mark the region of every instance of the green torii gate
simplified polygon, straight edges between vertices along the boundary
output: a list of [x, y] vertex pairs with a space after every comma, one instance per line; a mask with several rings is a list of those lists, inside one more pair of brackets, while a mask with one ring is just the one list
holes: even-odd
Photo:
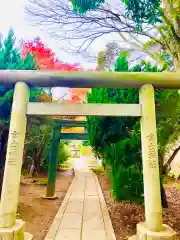
[[61, 133], [61, 127], [67, 126], [76, 127], [84, 127], [86, 126], [86, 122], [84, 121], [80, 121], [60, 120], [56, 120], [54, 125], [53, 132], [52, 143], [51, 148], [50, 159], [48, 169], [48, 182], [46, 191], [46, 195], [42, 198], [51, 199], [55, 199], [56, 197], [55, 193], [56, 173], [56, 166], [57, 160], [58, 146], [61, 139], [68, 140], [88, 140], [88, 134], [86, 133]]
[[[136, 116], [141, 117], [141, 133], [142, 155], [144, 185], [145, 213], [145, 223], [141, 223], [137, 224], [137, 231], [136, 240], [176, 240], [176, 234], [170, 227], [162, 223], [162, 212], [160, 188], [158, 155], [155, 111], [154, 92], [154, 88], [180, 88], [180, 72], [146, 73], [129, 73], [123, 72], [119, 73], [95, 72], [69, 72], [47, 71], [22, 71], [2, 70], [0, 73], [0, 85], [15, 86], [11, 117], [5, 169], [3, 183], [0, 207], [0, 235], [1, 239], [16, 240], [26, 239], [27, 235], [24, 232], [24, 222], [16, 219], [22, 162], [24, 141], [26, 129], [27, 116], [34, 115], [44, 116], [48, 115], [89, 116]], [[29, 103], [29, 87], [60, 87], [83, 88], [140, 88], [139, 92], [140, 104], [86, 104], [42, 103]]]

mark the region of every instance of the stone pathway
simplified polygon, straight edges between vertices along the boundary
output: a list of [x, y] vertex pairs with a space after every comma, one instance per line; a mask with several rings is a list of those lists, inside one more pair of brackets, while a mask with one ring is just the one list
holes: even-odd
[[97, 177], [89, 171], [86, 159], [74, 159], [73, 164], [75, 171], [75, 177], [69, 189], [49, 231], [45, 239], [46, 240], [110, 240], [116, 240], [114, 232], [108, 212]]

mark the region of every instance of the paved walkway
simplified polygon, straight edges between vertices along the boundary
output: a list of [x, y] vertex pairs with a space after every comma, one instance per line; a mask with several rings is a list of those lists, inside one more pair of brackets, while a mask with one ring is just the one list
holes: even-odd
[[114, 233], [111, 222], [99, 184], [97, 177], [89, 171], [87, 161], [84, 159], [74, 159], [73, 163], [75, 171], [75, 177], [54, 220], [54, 221], [45, 239], [46, 240], [116, 240]]

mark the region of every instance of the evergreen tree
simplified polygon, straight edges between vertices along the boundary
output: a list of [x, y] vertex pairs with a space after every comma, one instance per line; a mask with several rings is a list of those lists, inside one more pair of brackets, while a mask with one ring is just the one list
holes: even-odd
[[[4, 41], [4, 42], [0, 41], [0, 69], [3, 70], [7, 69], [12, 70], [32, 70], [36, 69], [36, 64], [32, 56], [28, 54], [25, 58], [22, 58], [19, 51], [15, 46], [15, 38], [14, 33], [12, 29], [10, 29], [7, 37]], [[2, 120], [8, 121], [9, 119], [11, 109], [13, 94], [13, 89], [8, 87], [0, 86], [0, 117], [4, 119]], [[31, 97], [34, 101], [37, 96], [37, 91], [32, 89], [31, 93]]]
[[[32, 56], [28, 54], [25, 58], [21, 57], [19, 50], [15, 47], [15, 38], [14, 33], [12, 29], [10, 29], [7, 37], [4, 41], [0, 40], [0, 70], [32, 70], [36, 69], [36, 64]], [[0, 178], [1, 178], [0, 182], [2, 182], [3, 170], [5, 162], [5, 158], [7, 142], [8, 138], [9, 124], [11, 109], [13, 97], [14, 89], [9, 87], [4, 86], [0, 86], [0, 160], [1, 158], [0, 165]], [[30, 94], [30, 100], [32, 101], [36, 101], [39, 97], [42, 91], [41, 89], [31, 89]]]
[[[102, 159], [104, 161], [104, 165], [110, 167], [113, 191], [116, 198], [119, 199], [137, 201], [143, 192], [142, 167], [142, 163], [140, 137], [140, 123], [138, 118], [132, 117], [88, 117], [87, 120], [90, 143], [93, 148]], [[160, 164], [162, 161], [164, 152], [167, 145], [175, 141], [180, 133], [179, 121], [180, 117], [179, 109], [180, 97], [177, 90], [160, 90], [155, 91], [155, 96], [157, 116], [157, 121], [158, 139], [160, 158]], [[107, 89], [102, 88], [98, 89], [94, 88], [88, 95], [88, 103], [139, 103], [138, 90], [136, 89], [117, 89], [113, 88]], [[122, 72], [154, 72], [163, 71], [163, 69], [158, 69], [157, 67], [143, 61], [139, 64], [132, 67], [129, 66], [127, 53], [121, 53], [116, 62], [115, 67], [115, 71]], [[167, 206], [164, 196], [163, 187], [162, 189], [163, 206]]]

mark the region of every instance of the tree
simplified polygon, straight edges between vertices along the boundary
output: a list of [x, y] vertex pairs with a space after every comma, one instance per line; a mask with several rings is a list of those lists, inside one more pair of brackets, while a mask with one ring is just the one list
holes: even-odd
[[[4, 41], [5, 42], [0, 41], [0, 69], [2, 69], [31, 70], [36, 69], [35, 62], [32, 56], [28, 54], [25, 58], [22, 58], [17, 48], [14, 47], [15, 43], [15, 38], [14, 33], [12, 29], [10, 29], [10, 30], [7, 37]], [[8, 125], [11, 109], [13, 94], [13, 88], [5, 87], [0, 87], [0, 116], [3, 123]], [[38, 98], [41, 91], [38, 92], [37, 89], [32, 89], [30, 93], [31, 102], [32, 101], [36, 101], [37, 97]]]
[[[155, 23], [159, 21], [160, 13], [160, 1], [158, 0], [143, 1], [141, 0], [140, 1], [134, 0], [122, 0], [122, 2], [126, 5], [126, 9], [130, 15], [131, 17], [137, 24], [138, 25], [142, 26], [142, 23], [145, 23], [150, 24]], [[73, 10], [78, 12], [81, 13], [85, 13], [88, 11], [94, 10], [98, 8], [101, 4], [105, 2], [104, 0], [89, 1], [85, 0], [87, 1], [72, 0]]]
[[22, 41], [21, 44], [21, 53], [22, 57], [24, 57], [28, 54], [34, 57], [34, 58], [36, 62], [36, 67], [42, 70], [44, 69], [49, 70], [71, 71], [79, 71], [82, 69], [79, 64], [73, 64], [65, 63], [59, 60], [55, 54], [50, 48], [46, 47], [42, 41], [39, 37], [37, 37], [31, 41]]
[[[26, 143], [27, 153], [31, 161], [30, 171], [29, 172], [31, 177], [33, 175], [34, 171], [39, 173], [43, 169], [47, 169], [48, 164], [49, 153], [51, 150], [51, 144], [53, 127], [54, 125], [53, 120], [70, 119], [75, 119], [75, 117], [69, 117], [65, 116], [61, 117], [48, 116], [46, 119], [49, 121], [49, 125], [45, 125], [41, 124], [41, 120], [38, 119], [39, 125], [37, 126], [32, 122], [29, 132], [26, 138]], [[26, 57], [28, 53], [31, 57], [32, 55], [35, 60], [37, 68], [41, 70], [49, 70], [70, 71], [78, 71], [83, 70], [79, 64], [72, 64], [63, 62], [57, 58], [56, 54], [49, 48], [43, 43], [41, 39], [37, 37], [31, 41], [21, 41], [21, 53], [22, 57]], [[66, 101], [62, 95], [58, 100], [54, 99], [53, 94], [54, 89], [47, 89], [40, 97], [40, 101], [47, 102]], [[81, 95], [81, 88], [75, 94], [71, 94], [72, 97], [71, 102], [76, 102], [80, 101], [79, 95]], [[66, 90], [69, 94], [74, 91], [71, 89]], [[27, 167], [28, 162], [23, 165]], [[62, 143], [61, 146], [62, 149]]]
[[[56, 55], [51, 49], [46, 46], [45, 45], [39, 37], [37, 37], [31, 41], [22, 41], [21, 44], [21, 53], [22, 57], [24, 57], [28, 54], [34, 57], [34, 58], [36, 62], [36, 67], [41, 70], [45, 70], [43, 69], [50, 70], [69, 71], [78, 71], [82, 70], [81, 66], [78, 64], [73, 64], [65, 63], [58, 59]], [[48, 101], [53, 101], [52, 96], [53, 93], [53, 89], [49, 89], [49, 93], [44, 94], [44, 96], [42, 96], [42, 99], [47, 102]]]
[[97, 60], [97, 66], [96, 70], [109, 70], [113, 68], [114, 67], [114, 63], [116, 58], [119, 54], [120, 50], [120, 45], [115, 42], [111, 42], [106, 45], [105, 50], [101, 50], [98, 55]]
[[[27, 54], [25, 58], [21, 57], [19, 50], [15, 47], [15, 38], [14, 33], [12, 29], [10, 29], [7, 37], [4, 41], [0, 40], [0, 69], [5, 70], [5, 69], [22, 70], [32, 70], [36, 69], [36, 65], [34, 59], [31, 55]], [[5, 162], [6, 151], [9, 129], [9, 123], [13, 96], [14, 88], [4, 87], [0, 86], [0, 118], [1, 122], [0, 127], [0, 156], [1, 162], [0, 160], [1, 178], [0, 183], [2, 184], [3, 177], [3, 173]], [[32, 88], [30, 91], [30, 100], [32, 101], [36, 101], [38, 100], [40, 95], [43, 91], [42, 89]]]
[[[110, 166], [110, 168], [114, 194], [118, 199], [127, 199], [127, 195], [132, 200], [141, 195], [143, 190], [142, 185], [142, 167], [140, 139], [140, 126], [139, 119], [134, 117], [129, 118], [127, 117], [88, 117], [87, 124], [88, 122], [88, 132], [91, 145], [97, 154], [101, 156], [106, 166]], [[158, 141], [159, 151], [161, 156], [159, 160], [162, 161], [162, 156], [170, 142], [175, 142], [180, 133], [179, 128], [179, 118], [180, 120], [179, 105], [175, 102], [180, 102], [180, 97], [177, 90], [161, 90], [156, 90], [155, 97], [156, 101], [157, 119]], [[107, 102], [112, 103], [137, 103], [139, 102], [137, 89], [103, 89], [92, 89], [91, 93], [88, 94], [88, 103], [103, 103]], [[130, 67], [128, 61], [128, 54], [126, 51], [125, 53], [121, 53], [116, 62], [115, 67], [115, 71], [130, 72], [142, 72], [140, 71], [149, 72], [155, 72], [164, 70], [143, 61], [133, 67]], [[174, 127], [172, 132], [172, 126]]]
[[[171, 1], [163, 0], [161, 6], [159, 7], [161, 1], [155, 0], [148, 1], [136, 0], [122, 0], [118, 2], [112, 2], [110, 6], [107, 2], [100, 4], [101, 0], [94, 1], [72, 0], [73, 7], [61, 0], [52, 0], [44, 1], [30, 0], [30, 3], [27, 7], [27, 11], [36, 23], [45, 25], [51, 29], [52, 36], [56, 37], [59, 41], [64, 40], [68, 40], [74, 48], [73, 48], [72, 52], [77, 53], [84, 53], [96, 39], [104, 37], [110, 34], [116, 34], [117, 38], [119, 38], [120, 45], [122, 50], [126, 50], [138, 53], [144, 53], [157, 62], [161, 66], [171, 70], [179, 70], [180, 63], [179, 22], [179, 4], [178, 0]], [[92, 2], [93, 8], [89, 7], [94, 11], [78, 11], [77, 5], [86, 6]], [[98, 7], [94, 10], [94, 6]]]

